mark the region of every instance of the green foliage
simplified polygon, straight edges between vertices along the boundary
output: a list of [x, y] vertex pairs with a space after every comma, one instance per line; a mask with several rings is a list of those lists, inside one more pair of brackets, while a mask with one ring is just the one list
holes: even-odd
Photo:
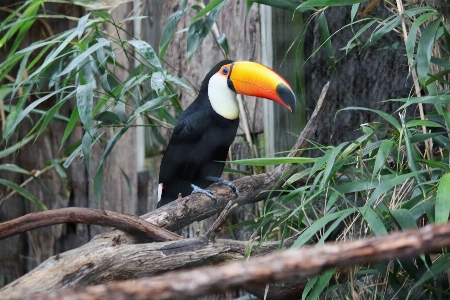
[[[26, 137], [21, 141], [0, 151], [0, 158], [10, 155], [33, 139], [37, 139], [45, 130], [51, 126], [54, 119], [62, 120], [66, 124], [60, 148], [66, 148], [63, 166], [67, 169], [76, 157], [82, 156], [89, 171], [91, 148], [97, 143], [106, 142], [106, 147], [97, 168], [94, 184], [94, 191], [100, 201], [104, 163], [116, 143], [127, 130], [135, 125], [139, 118], [144, 118], [144, 125], [156, 131], [162, 116], [171, 116], [170, 106], [174, 106], [176, 112], [180, 113], [180, 101], [174, 91], [178, 89], [184, 90], [192, 88], [179, 78], [163, 69], [160, 59], [157, 54], [147, 42], [136, 39], [123, 29], [124, 22], [144, 17], [138, 16], [131, 17], [117, 24], [112, 21], [108, 12], [92, 12], [80, 18], [76, 27], [56, 34], [44, 40], [39, 40], [17, 51], [20, 44], [37, 18], [44, 19], [64, 16], [46, 14], [43, 1], [30, 0], [18, 7], [1, 25], [0, 47], [8, 49], [8, 58], [0, 64], [0, 99], [3, 103], [2, 109], [8, 113], [2, 133], [2, 142], [5, 146], [17, 139], [20, 126], [24, 121], [33, 120], [33, 126]], [[0, 184], [22, 195], [43, 209], [44, 205], [24, 188], [6, 179], [1, 179]], [[116, 61], [116, 51], [124, 51], [130, 65], [140, 65], [133, 70], [127, 70]], [[81, 140], [71, 145], [65, 144], [73, 131], [82, 125], [84, 133]], [[124, 41], [108, 34], [104, 30], [104, 25], [113, 25], [117, 32], [122, 32], [129, 38]], [[63, 117], [58, 113], [63, 105], [70, 105], [71, 99], [76, 99], [76, 104], [69, 117]], [[11, 164], [2, 164], [0, 168], [3, 172], [11, 173], [18, 172], [28, 174], [26, 170]], [[127, 77], [122, 81], [112, 72], [113, 68], [119, 69]], [[164, 126], [173, 126], [174, 118], [168, 117]], [[160, 44], [167, 46], [170, 37], [166, 35]], [[38, 109], [46, 102], [47, 110]], [[25, 100], [29, 98], [34, 100], [30, 103]], [[7, 75], [15, 81], [5, 79]], [[174, 31], [172, 26], [168, 34]], [[57, 172], [63, 176], [65, 172]]]
[[[330, 5], [352, 5], [351, 22], [337, 31], [349, 26], [359, 26], [343, 50], [348, 54], [352, 51], [370, 51], [370, 47], [380, 42], [384, 36], [393, 32], [402, 32], [402, 24], [408, 29], [405, 39], [405, 47], [396, 49], [405, 52], [412, 71], [421, 87], [407, 98], [385, 100], [398, 102], [402, 105], [395, 114], [362, 107], [350, 107], [343, 109], [355, 111], [366, 110], [378, 115], [382, 122], [361, 125], [361, 138], [333, 147], [316, 147], [322, 154], [318, 157], [296, 162], [281, 158], [278, 163], [298, 163], [298, 170], [285, 181], [281, 195], [274, 199], [267, 198], [262, 216], [254, 222], [243, 222], [242, 226], [253, 233], [252, 237], [261, 243], [267, 240], [284, 240], [295, 235], [294, 249], [309, 244], [320, 244], [326, 241], [343, 241], [385, 234], [399, 230], [414, 229], [429, 223], [448, 223], [450, 211], [450, 176], [449, 104], [450, 66], [448, 62], [450, 46], [449, 24], [445, 24], [440, 12], [433, 8], [422, 4], [405, 6], [403, 17], [396, 11], [384, 20], [367, 15], [362, 18], [357, 17], [360, 1], [330, 1], [310, 0], [294, 7], [283, 1], [284, 8], [293, 10], [309, 8], [317, 18], [318, 30], [323, 43], [313, 53], [324, 50], [329, 59], [329, 66], [338, 77], [336, 66], [339, 62], [335, 57], [332, 42], [335, 33], [330, 33], [325, 13]], [[302, 295], [302, 299], [343, 298], [355, 291], [361, 298], [380, 299], [389, 299], [397, 297], [401, 299], [447, 299], [450, 290], [447, 277], [448, 255], [445, 248], [441, 253], [427, 254], [408, 260], [395, 260], [386, 265], [381, 263], [355, 267], [349, 275], [333, 270], [329, 270], [309, 280]], [[427, 105], [430, 111], [427, 115], [406, 118], [406, 111], [420, 111], [422, 105]], [[247, 164], [260, 166], [275, 163], [275, 159], [250, 159]], [[256, 1], [275, 6], [280, 6], [270, 1]], [[246, 159], [236, 163], [245, 164]]]

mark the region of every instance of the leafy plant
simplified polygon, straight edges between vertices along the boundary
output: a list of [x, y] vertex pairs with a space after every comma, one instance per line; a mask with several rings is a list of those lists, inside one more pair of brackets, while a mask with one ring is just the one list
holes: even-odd
[[[409, 5], [405, 10], [401, 1], [391, 7], [392, 14], [385, 19], [369, 16], [370, 9], [357, 16], [360, 1], [318, 1], [309, 0], [296, 7], [290, 6], [292, 10], [312, 8], [312, 16], [318, 18], [319, 32], [323, 42], [313, 53], [323, 50], [328, 55], [330, 67], [338, 78], [336, 66], [339, 62], [331, 45], [334, 34], [329, 31], [325, 13], [330, 5], [352, 5], [350, 23], [341, 29], [358, 24], [359, 28], [348, 42], [345, 51], [365, 51], [380, 41], [385, 35], [394, 31], [404, 33], [405, 51], [413, 79], [416, 85], [408, 98], [385, 100], [402, 103], [395, 115], [362, 107], [349, 107], [343, 110], [367, 110], [379, 116], [382, 121], [378, 123], [369, 123], [361, 126], [361, 135], [357, 140], [343, 143], [335, 147], [327, 146], [316, 147], [322, 154], [316, 158], [306, 158], [298, 163], [300, 171], [292, 175], [284, 184], [283, 195], [275, 199], [267, 199], [264, 210], [264, 215], [255, 222], [245, 222], [240, 224], [253, 232], [253, 238], [262, 242], [271, 239], [283, 241], [295, 235], [294, 249], [309, 244], [319, 244], [332, 240], [339, 242], [374, 235], [383, 235], [393, 231], [413, 229], [428, 223], [442, 223], [448, 221], [450, 210], [448, 196], [450, 163], [448, 130], [450, 125], [449, 112], [449, 80], [450, 66], [447, 61], [450, 47], [449, 25], [440, 11], [424, 4]], [[387, 265], [381, 263], [359, 266], [349, 272], [330, 270], [309, 280], [301, 299], [338, 298], [355, 293], [363, 298], [440, 299], [448, 297], [449, 289], [446, 271], [448, 267], [448, 255], [444, 248], [441, 253], [428, 254], [406, 261], [392, 261]], [[419, 111], [416, 117], [406, 118], [406, 111]], [[283, 158], [273, 158], [270, 163], [278, 164], [286, 163]], [[256, 160], [247, 160], [248, 165], [255, 165]], [[370, 37], [365, 42], [361, 38], [368, 33]], [[424, 114], [424, 106], [428, 106], [430, 113]], [[267, 4], [277, 6], [273, 1], [263, 1]], [[236, 163], [245, 164], [246, 159]]]
[[[152, 128], [163, 125], [167, 127], [174, 126], [174, 117], [167, 117], [163, 123], [160, 116], [171, 116], [171, 106], [179, 113], [181, 108], [176, 89], [190, 89], [189, 85], [163, 68], [157, 54], [149, 44], [144, 41], [138, 40], [125, 31], [123, 25], [137, 17], [132, 17], [115, 24], [107, 12], [92, 12], [79, 19], [76, 27], [39, 41], [17, 51], [22, 39], [37, 18], [53, 18], [62, 16], [48, 14], [38, 15], [39, 9], [44, 5], [44, 1], [30, 0], [15, 10], [1, 25], [2, 38], [0, 44], [10, 49], [7, 59], [0, 64], [1, 97], [4, 103], [2, 109], [8, 113], [2, 133], [4, 145], [15, 136], [21, 123], [31, 115], [38, 115], [39, 118], [22, 143], [9, 149], [15, 149], [40, 136], [54, 118], [58, 118], [66, 123], [61, 148], [65, 145], [69, 136], [78, 125], [83, 126], [84, 137], [73, 145], [68, 145], [68, 151], [63, 165], [67, 168], [77, 156], [82, 155], [88, 170], [90, 165], [90, 151], [93, 145], [106, 137], [107, 131], [112, 133], [97, 169], [94, 186], [95, 194], [100, 198], [104, 162], [119, 139], [129, 128], [136, 125], [136, 120], [143, 117], [146, 126]], [[5, 185], [31, 200], [44, 208], [43, 204], [37, 199], [25, 193], [24, 189], [7, 180], [2, 180], [1, 184]], [[116, 51], [123, 51], [131, 64], [139, 65], [135, 70], [128, 70], [116, 61]], [[128, 36], [128, 40], [122, 40], [107, 34], [103, 29], [106, 24], [114, 26], [117, 31], [123, 32]], [[76, 105], [68, 118], [57, 114], [63, 105], [69, 105], [70, 99], [76, 99]], [[110, 69], [118, 67], [128, 74], [123, 82]], [[48, 110], [38, 109], [43, 102], [53, 103]], [[15, 169], [2, 164], [2, 169], [8, 171], [18, 171]], [[151, 92], [145, 92], [143, 86], [151, 86]], [[25, 100], [29, 98], [34, 99], [29, 105]], [[2, 151], [8, 154], [13, 152], [7, 150]]]

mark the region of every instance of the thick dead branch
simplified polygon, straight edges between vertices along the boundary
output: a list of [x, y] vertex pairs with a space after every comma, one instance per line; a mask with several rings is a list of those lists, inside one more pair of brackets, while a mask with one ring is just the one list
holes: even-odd
[[[121, 244], [119, 240], [114, 240], [97, 238], [81, 247], [50, 258], [26, 275], [3, 288], [0, 293], [0, 299], [14, 299], [65, 288], [71, 288], [112, 281], [156, 275], [167, 271], [221, 263], [232, 260], [244, 258], [249, 242], [217, 239], [215, 243], [211, 243], [204, 238], [194, 238], [176, 241], [140, 244]], [[270, 253], [278, 248], [278, 242], [264, 243], [257, 255]]]
[[74, 207], [31, 213], [26, 215], [6, 222], [0, 223], [0, 240], [19, 233], [47, 226], [64, 223], [75, 223], [92, 224], [113, 227], [134, 235], [144, 235], [156, 241], [170, 241], [182, 239], [182, 237], [174, 233], [159, 227], [136, 216], [119, 213], [105, 210]]
[[[228, 247], [218, 249], [212, 250], [208, 248], [203, 252], [190, 243], [196, 244], [196, 239], [178, 241], [171, 245], [171, 251], [155, 250], [157, 255], [147, 262], [148, 253], [143, 250], [145, 255], [140, 256], [136, 253], [143, 247], [151, 246], [158, 247], [158, 243], [152, 244], [128, 245], [143, 241], [125, 233], [116, 230], [98, 236], [83, 246], [61, 254], [58, 259], [54, 257], [48, 259], [33, 270], [0, 290], [0, 299], [8, 299], [22, 297], [39, 292], [46, 292], [69, 287], [73, 288], [91, 284], [121, 279], [142, 277], [170, 270], [221, 262], [225, 260], [238, 258], [231, 254], [236, 252], [236, 248]], [[239, 205], [256, 202], [267, 198], [270, 190], [282, 185], [283, 171], [291, 168], [278, 168], [269, 173], [244, 177], [232, 182], [239, 190], [238, 198], [229, 186], [214, 184], [208, 189], [215, 195], [216, 202], [212, 201], [209, 197], [203, 194], [195, 194], [172, 202], [141, 217], [146, 220], [162, 228], [173, 231], [181, 228], [195, 221], [202, 220], [222, 211], [231, 199]], [[322, 99], [318, 103], [314, 112], [296, 144], [299, 147], [304, 147], [314, 132], [320, 119], [325, 103], [328, 85], [325, 85]], [[118, 254], [121, 249], [129, 248], [129, 252]], [[190, 245], [194, 251], [189, 251], [189, 248], [180, 245]], [[133, 263], [130, 261], [137, 256], [138, 260]], [[298, 148], [294, 147], [292, 151], [297, 152]], [[167, 253], [174, 254], [168, 257]]]
[[193, 270], [172, 272], [151, 278], [143, 278], [130, 281], [116, 282], [69, 291], [64, 290], [49, 294], [33, 296], [26, 299], [106, 299], [194, 299], [201, 296], [227, 290], [249, 284], [261, 285], [288, 279], [302, 278], [316, 275], [329, 268], [344, 267], [349, 267], [357, 264], [388, 260], [396, 258], [405, 258], [416, 257], [423, 253], [429, 252], [450, 245], [450, 223], [438, 226], [429, 225], [418, 230], [396, 233], [386, 236], [366, 239], [340, 244], [327, 244], [322, 246], [308, 247], [296, 250], [289, 250], [281, 251], [246, 261], [231, 262], [221, 266], [206, 267], [198, 268]]

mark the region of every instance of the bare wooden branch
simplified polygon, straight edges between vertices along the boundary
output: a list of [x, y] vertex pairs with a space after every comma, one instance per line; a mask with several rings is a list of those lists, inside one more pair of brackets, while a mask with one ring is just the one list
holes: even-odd
[[233, 201], [229, 201], [225, 208], [224, 209], [211, 227], [212, 228], [208, 229], [204, 235], [205, 238], [209, 240], [214, 241], [214, 240], [216, 236], [220, 231], [220, 227], [222, 226], [229, 216], [231, 212], [238, 205]]
[[[142, 242], [135, 237], [119, 231], [112, 231], [96, 237], [82, 247], [60, 254], [58, 261], [56, 257], [48, 259], [32, 271], [6, 286], [0, 290], [0, 299], [8, 299], [22, 297], [39, 292], [46, 292], [68, 287], [74, 288], [89, 284], [128, 278], [136, 278], [152, 274], [148, 265], [158, 264], [155, 259], [144, 265], [134, 265], [129, 263], [135, 252], [146, 244], [128, 245], [131, 249], [129, 254], [114, 256], [128, 244]], [[214, 184], [208, 189], [214, 194], [216, 201], [203, 194], [195, 194], [172, 202], [141, 217], [159, 227], [174, 231], [196, 221], [202, 220], [222, 211], [230, 200], [242, 205], [259, 201], [268, 197], [269, 193], [274, 187], [282, 184], [282, 168], [276, 168], [273, 172], [245, 177], [232, 182], [240, 190], [237, 199], [233, 190], [226, 185]], [[217, 250], [212, 257], [208, 256], [202, 257], [202, 251], [189, 252], [187, 248], [179, 246], [187, 244], [197, 249], [189, 243], [195, 244], [195, 239], [178, 241], [175, 248], [168, 252], [177, 254], [176, 258], [166, 258], [167, 254], [160, 249], [158, 256], [162, 265], [158, 272], [220, 262], [224, 260], [213, 258], [220, 257], [224, 251]], [[323, 101], [319, 101], [314, 113], [308, 122], [313, 125], [307, 125], [299, 139], [304, 140], [310, 139], [320, 119], [327, 98], [323, 96]], [[297, 142], [296, 145], [305, 145], [304, 142]], [[191, 255], [184, 256], [184, 251]], [[228, 252], [224, 257], [231, 257]]]
[[[114, 280], [120, 280], [150, 276], [168, 271], [205, 265], [222, 263], [227, 261], [244, 258], [249, 242], [245, 241], [221, 240], [219, 239], [212, 243], [204, 238], [193, 238], [176, 241], [140, 244], [131, 245], [126, 243], [122, 244], [119, 238], [115, 240], [97, 238], [79, 248], [51, 257], [29, 273], [0, 290], [0, 299], [4, 300], [24, 297], [39, 293], [43, 293], [66, 288], [82, 287], [91, 284], [96, 284]], [[263, 244], [257, 255], [262, 255], [278, 249], [278, 243], [270, 242]]]
[[32, 296], [26, 299], [111, 299], [194, 299], [201, 296], [231, 289], [247, 284], [255, 284], [260, 285], [283, 280], [308, 277], [316, 275], [329, 268], [348, 267], [358, 264], [401, 258], [417, 257], [421, 254], [442, 248], [450, 245], [450, 223], [437, 226], [429, 225], [417, 230], [394, 233], [387, 236], [366, 239], [340, 244], [328, 244], [320, 246], [311, 246], [296, 250], [286, 250], [245, 261], [236, 261], [220, 266], [204, 267], [186, 271], [176, 271], [153, 277], [121, 282], [116, 282], [69, 291], [65, 290], [43, 295]]
[[155, 241], [170, 241], [183, 239], [182, 237], [174, 233], [159, 227], [136, 216], [119, 213], [105, 210], [75, 207], [30, 213], [26, 215], [6, 222], [0, 223], [0, 239], [6, 238], [13, 235], [30, 230], [52, 225], [66, 223], [75, 223], [92, 224], [113, 227], [134, 235], [138, 235], [142, 234]]

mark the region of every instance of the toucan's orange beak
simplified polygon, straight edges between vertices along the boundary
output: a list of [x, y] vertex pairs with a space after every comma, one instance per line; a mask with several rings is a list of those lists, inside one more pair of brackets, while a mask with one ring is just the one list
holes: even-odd
[[245, 61], [231, 63], [231, 69], [228, 76], [228, 86], [240, 94], [265, 98], [276, 102], [286, 107], [292, 112], [294, 111], [296, 103], [296, 99], [295, 95], [287, 81], [274, 71], [266, 66], [257, 63]]

